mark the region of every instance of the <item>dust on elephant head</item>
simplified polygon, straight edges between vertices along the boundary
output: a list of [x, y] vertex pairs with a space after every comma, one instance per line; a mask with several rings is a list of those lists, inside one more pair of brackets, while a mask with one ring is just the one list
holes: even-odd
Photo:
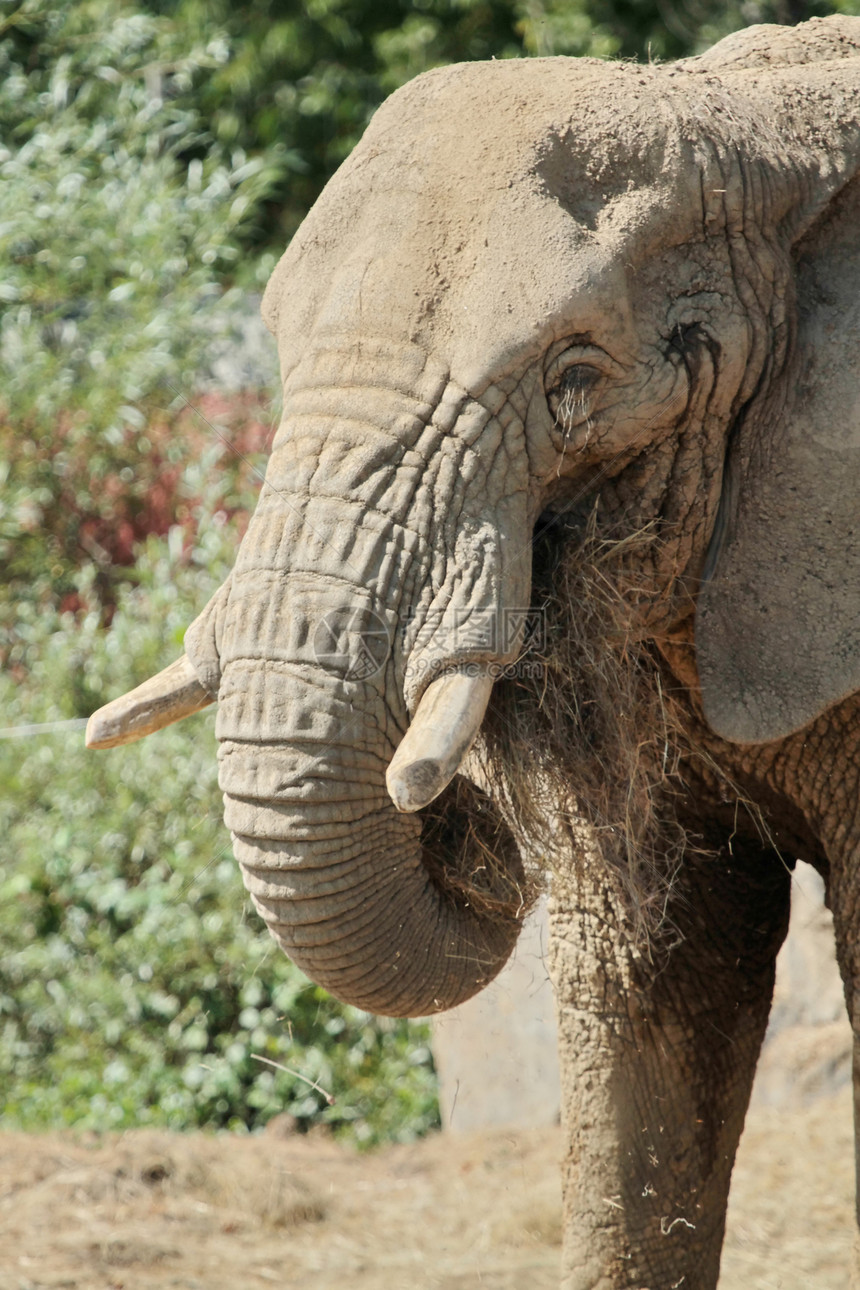
[[187, 633], [185, 661], [93, 720], [91, 742], [105, 744], [143, 733], [217, 697], [220, 779], [237, 856], [256, 905], [289, 955], [336, 995], [381, 1013], [422, 1014], [453, 1005], [490, 980], [513, 947], [525, 903], [515, 846], [493, 804], [456, 773], [482, 721], [495, 674], [518, 657], [530, 594], [532, 529], [545, 510], [590, 495], [624, 532], [649, 527], [650, 632], [668, 631], [695, 611], [699, 678], [706, 715], [716, 733], [742, 744], [777, 739], [799, 728], [860, 683], [860, 546], [855, 499], [860, 413], [852, 369], [860, 328], [860, 259], [857, 254], [860, 20], [831, 18], [793, 29], [749, 28], [701, 57], [664, 67], [557, 58], [458, 65], [424, 74], [390, 98], [308, 216], [271, 278], [262, 311], [279, 344], [284, 410], [259, 503], [229, 579]]

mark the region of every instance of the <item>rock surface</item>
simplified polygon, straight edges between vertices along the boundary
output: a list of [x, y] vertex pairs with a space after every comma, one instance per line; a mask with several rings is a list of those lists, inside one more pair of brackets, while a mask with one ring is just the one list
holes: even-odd
[[[546, 907], [541, 905], [526, 925], [514, 956], [500, 976], [480, 995], [434, 1021], [434, 1054], [439, 1072], [442, 1119], [444, 1129], [463, 1133], [495, 1127], [538, 1128], [558, 1122], [560, 1097], [553, 994], [546, 966]], [[851, 1082], [852, 1041], [835, 954], [832, 918], [825, 906], [823, 881], [811, 867], [799, 862], [793, 875], [790, 931], [778, 959], [776, 984], [770, 1022], [758, 1068], [752, 1103], [763, 1106], [804, 1105], [839, 1092]]]

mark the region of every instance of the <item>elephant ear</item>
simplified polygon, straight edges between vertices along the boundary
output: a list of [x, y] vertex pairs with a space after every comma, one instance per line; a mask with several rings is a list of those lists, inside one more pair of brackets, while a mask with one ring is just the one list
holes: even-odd
[[756, 28], [746, 43], [731, 37], [731, 48], [695, 62], [756, 104], [765, 132], [777, 136], [784, 162], [767, 166], [777, 216], [768, 233], [790, 258], [787, 322], [794, 334], [780, 372], [770, 378], [740, 415], [731, 435], [721, 509], [698, 600], [696, 623], [697, 658], [706, 720], [720, 736], [741, 744], [772, 741], [798, 730], [860, 686], [860, 179], [860, 19], [830, 19], [808, 23], [768, 42]]

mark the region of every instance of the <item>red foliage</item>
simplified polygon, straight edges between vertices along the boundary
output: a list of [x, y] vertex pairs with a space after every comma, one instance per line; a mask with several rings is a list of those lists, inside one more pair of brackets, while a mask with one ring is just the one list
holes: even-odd
[[[64, 476], [60, 506], [64, 526], [73, 520], [78, 543], [88, 558], [101, 565], [133, 565], [135, 546], [151, 534], [162, 536], [178, 525], [184, 532], [183, 546], [188, 550], [194, 540], [201, 497], [190, 493], [185, 482], [184, 464], [211, 449], [213, 441], [224, 449], [215, 468], [223, 478], [225, 520], [237, 519], [240, 532], [245, 530], [247, 515], [258, 490], [260, 466], [248, 459], [268, 450], [274, 431], [264, 402], [252, 392], [232, 395], [206, 394], [173, 416], [153, 415], [143, 431], [127, 429], [125, 459], [130, 465], [102, 474], [88, 470], [84, 460], [73, 461]], [[142, 433], [148, 442], [148, 451], [140, 452], [134, 445]]]

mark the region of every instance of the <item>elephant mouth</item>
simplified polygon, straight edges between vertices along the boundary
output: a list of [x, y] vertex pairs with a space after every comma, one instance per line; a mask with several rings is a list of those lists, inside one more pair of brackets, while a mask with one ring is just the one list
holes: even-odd
[[486, 918], [519, 923], [534, 903], [538, 888], [536, 876], [528, 871], [513, 833], [488, 794], [463, 775], [457, 775], [421, 815], [422, 861], [430, 877], [449, 898], [458, 899]]

